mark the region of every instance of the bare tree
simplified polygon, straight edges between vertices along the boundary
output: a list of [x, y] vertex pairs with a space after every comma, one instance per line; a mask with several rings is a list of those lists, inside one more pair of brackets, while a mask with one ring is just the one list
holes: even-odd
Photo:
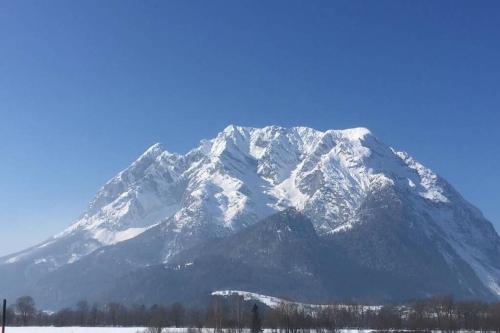
[[500, 303], [497, 303], [490, 306], [489, 315], [490, 320], [490, 324], [489, 325], [491, 330], [493, 330], [497, 332], [500, 332]]
[[150, 308], [151, 314], [151, 318], [149, 324], [150, 327], [149, 330], [150, 333], [162, 333], [164, 327], [168, 326], [167, 315], [168, 315], [167, 310], [164, 306], [159, 305], [155, 305]]
[[89, 326], [97, 326], [101, 323], [99, 322], [100, 312], [99, 307], [97, 304], [93, 304], [89, 312], [89, 316], [88, 321]]
[[200, 309], [196, 308], [193, 308], [188, 311], [188, 320], [190, 324], [191, 327], [195, 328], [199, 331], [201, 331], [201, 329], [204, 325], [204, 311]]
[[222, 326], [224, 317], [223, 308], [223, 299], [219, 296], [213, 296], [210, 303], [207, 314], [208, 323], [209, 327], [212, 327], [214, 333], [222, 331]]
[[243, 319], [243, 304], [244, 300], [242, 296], [240, 295], [235, 294], [230, 297], [231, 304], [232, 316], [232, 320], [234, 323], [234, 329], [239, 333], [241, 332], [244, 324]]
[[171, 318], [172, 322], [175, 327], [180, 327], [183, 325], [185, 317], [185, 309], [184, 307], [181, 303], [177, 302], [171, 305], [170, 314], [171, 312]]
[[23, 296], [19, 298], [18, 298], [16, 302], [16, 309], [20, 316], [21, 322], [23, 326], [25, 326], [29, 324], [33, 318], [36, 312], [35, 302], [31, 296]]
[[78, 321], [78, 325], [81, 326], [87, 326], [88, 323], [87, 323], [89, 315], [89, 305], [87, 301], [82, 300], [77, 303], [76, 308], [76, 316]]

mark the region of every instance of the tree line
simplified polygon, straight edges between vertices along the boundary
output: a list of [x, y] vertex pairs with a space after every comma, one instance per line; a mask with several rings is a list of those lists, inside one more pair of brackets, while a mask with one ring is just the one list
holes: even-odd
[[422, 331], [439, 330], [451, 332], [460, 330], [489, 331], [500, 332], [500, 303], [466, 300], [456, 300], [452, 297], [445, 295], [411, 301], [400, 304], [388, 304], [378, 307], [368, 306], [354, 302], [347, 302], [308, 306], [288, 301], [284, 301], [272, 308], [246, 301], [239, 295], [233, 295], [229, 297], [213, 296], [207, 306], [199, 307], [193, 306], [187, 307], [178, 302], [170, 304], [156, 304], [151, 306], [110, 303], [101, 305], [80, 301], [74, 307], [62, 309], [56, 312], [50, 312], [37, 310], [34, 299], [28, 296], [21, 297], [7, 310], [7, 326], [128, 326], [149, 327], [152, 332], [159, 333], [166, 327], [186, 327], [199, 332], [203, 328], [211, 328], [215, 332], [239, 333], [246, 329], [259, 333], [262, 326], [278, 333], [302, 333], [314, 330], [319, 333], [335, 332], [342, 328], [360, 328], [386, 330], [407, 330]]

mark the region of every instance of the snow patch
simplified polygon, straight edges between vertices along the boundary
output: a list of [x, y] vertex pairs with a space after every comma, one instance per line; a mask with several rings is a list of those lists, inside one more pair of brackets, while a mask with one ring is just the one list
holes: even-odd
[[[349, 305], [341, 304], [312, 304], [297, 302], [292, 301], [281, 298], [260, 294], [246, 291], [236, 290], [219, 290], [211, 293], [212, 296], [216, 296], [229, 297], [233, 295], [242, 296], [245, 301], [257, 301], [263, 303], [269, 307], [274, 309], [278, 308], [283, 305], [292, 305], [297, 306], [299, 310], [302, 310], [308, 312], [312, 312], [319, 309], [327, 307], [345, 308]], [[360, 305], [360, 311], [378, 311], [383, 307], [380, 305]]]

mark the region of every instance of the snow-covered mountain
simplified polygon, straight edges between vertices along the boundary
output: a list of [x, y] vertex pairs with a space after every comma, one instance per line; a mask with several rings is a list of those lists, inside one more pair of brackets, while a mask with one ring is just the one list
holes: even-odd
[[[460, 284], [482, 297], [500, 297], [500, 239], [491, 224], [447, 182], [404, 152], [399, 152], [379, 141], [367, 128], [320, 131], [304, 127], [285, 128], [274, 126], [259, 128], [242, 127], [230, 125], [213, 139], [202, 141], [199, 146], [184, 155], [169, 153], [161, 144], [155, 144], [127, 168], [114, 177], [101, 188], [82, 216], [64, 231], [38, 246], [0, 259], [0, 273], [10, 278], [17, 287], [12, 293], [19, 293], [29, 286], [34, 288], [41, 279], [93, 255], [114, 251], [114, 257], [126, 258], [133, 255], [126, 252], [138, 242], [148, 243], [147, 237], [154, 237], [157, 245], [150, 257], [146, 255], [135, 261], [130, 270], [156, 264], [167, 264], [180, 253], [213, 238], [223, 238], [241, 231], [276, 212], [292, 207], [312, 221], [315, 232], [323, 239], [337, 239], [344, 242], [355, 242], [346, 254], [375, 269], [386, 271], [392, 269], [385, 258], [382, 264], [362, 251], [377, 252], [356, 245], [369, 243], [375, 239], [366, 233], [367, 240], [360, 239], [361, 231], [385, 225], [379, 221], [394, 221], [394, 226], [383, 230], [387, 234], [403, 225], [408, 227], [400, 237], [421, 237], [438, 247], [437, 253], [456, 274]], [[479, 280], [484, 290], [469, 286], [471, 279]], [[385, 247], [373, 244], [379, 250]], [[394, 254], [379, 253], [388, 257]]]

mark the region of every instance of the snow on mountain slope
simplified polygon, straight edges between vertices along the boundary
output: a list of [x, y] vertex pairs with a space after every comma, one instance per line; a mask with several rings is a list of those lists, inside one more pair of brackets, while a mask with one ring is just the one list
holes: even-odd
[[312, 220], [317, 233], [326, 237], [355, 228], [369, 212], [363, 211], [363, 204], [368, 196], [391, 190], [404, 200], [426, 224], [429, 235], [439, 232], [456, 254], [468, 263], [483, 282], [494, 293], [500, 296], [500, 265], [494, 257], [500, 253], [498, 235], [477, 209], [468, 203], [444, 180], [404, 152], [399, 152], [380, 142], [367, 128], [320, 131], [304, 127], [285, 128], [274, 126], [260, 128], [242, 127], [230, 125], [213, 139], [202, 141], [199, 146], [184, 155], [168, 153], [160, 144], [155, 144], [126, 169], [113, 178], [101, 188], [82, 217], [64, 231], [42, 244], [17, 254], [0, 259], [0, 263], [9, 264], [24, 262], [50, 270], [77, 260], [101, 247], [126, 241], [159, 224], [166, 237], [164, 261], [186, 248], [208, 238], [229, 235], [277, 211], [293, 206]]
[[262, 303], [266, 305], [271, 308], [278, 308], [281, 303], [288, 302], [292, 302], [281, 298], [276, 297], [272, 296], [269, 296], [251, 292], [236, 290], [219, 290], [211, 293], [212, 296], [230, 297], [234, 295], [242, 296], [245, 301], [257, 301]]
[[333, 232], [338, 227], [352, 222], [353, 216], [367, 192], [376, 187], [390, 185], [395, 182], [383, 172], [389, 167], [398, 177], [410, 176], [418, 184], [426, 182], [433, 183], [433, 179], [420, 179], [403, 167], [399, 157], [387, 147], [375, 140], [367, 129], [334, 130], [323, 132], [301, 127], [288, 129], [273, 126], [259, 129], [230, 126], [208, 143], [209, 147], [202, 164], [188, 170], [188, 185], [184, 199], [186, 204], [174, 217], [179, 229], [186, 225], [191, 225], [194, 211], [210, 216], [223, 229], [238, 228], [276, 211], [292, 206], [305, 211], [317, 222], [316, 226], [321, 233]]
[[128, 168], [110, 180], [104, 187], [100, 189], [97, 195], [90, 204], [86, 213], [75, 223], [56, 237], [62, 237], [77, 230], [86, 230], [92, 233], [97, 240], [106, 245], [125, 240], [135, 236], [160, 220], [171, 215], [178, 209], [180, 198], [176, 191], [176, 187], [178, 183], [177, 164], [179, 156], [168, 153], [160, 144], [156, 144], [151, 147]]
[[[272, 309], [276, 309], [283, 305], [291, 305], [296, 306], [299, 311], [304, 311], [307, 313], [311, 313], [325, 307], [334, 307], [339, 309], [348, 307], [348, 305], [342, 304], [312, 304], [297, 302], [282, 298], [245, 291], [237, 290], [218, 290], [211, 293], [212, 296], [230, 297], [234, 295], [241, 296], [246, 301], [256, 301], [264, 304]], [[373, 311], [378, 311], [383, 307], [380, 305], [363, 305], [358, 307], [360, 312]]]
[[[155, 144], [126, 169], [106, 183], [99, 191], [82, 217], [61, 233], [37, 246], [4, 259], [4, 263], [15, 263], [23, 259], [30, 260], [36, 264], [45, 264], [50, 269], [76, 260], [102, 246], [113, 244], [132, 238], [140, 234], [164, 218], [170, 216], [178, 209], [180, 197], [176, 187], [178, 183], [177, 166], [178, 156], [167, 152], [160, 144]], [[72, 240], [62, 248], [58, 245], [66, 243], [67, 238]]]

